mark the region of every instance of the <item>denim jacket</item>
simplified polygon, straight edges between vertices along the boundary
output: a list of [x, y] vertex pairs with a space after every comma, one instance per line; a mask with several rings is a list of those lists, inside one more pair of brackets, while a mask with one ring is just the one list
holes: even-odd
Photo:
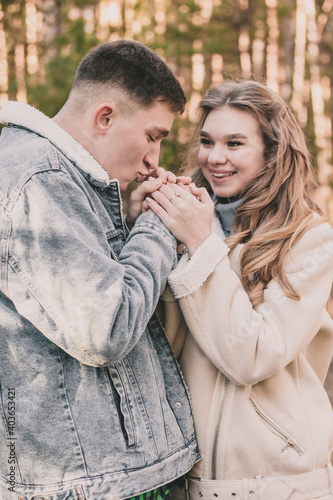
[[150, 320], [176, 258], [176, 241], [154, 213], [142, 214], [129, 235], [124, 225], [118, 182], [110, 179], [102, 168], [71, 136], [39, 111], [25, 104], [9, 102], [0, 110], [0, 121], [9, 124], [2, 132], [0, 146], [0, 403], [0, 500], [68, 500], [118, 500], [153, 489], [185, 473], [199, 459], [188, 394], [164, 332], [155, 316]]

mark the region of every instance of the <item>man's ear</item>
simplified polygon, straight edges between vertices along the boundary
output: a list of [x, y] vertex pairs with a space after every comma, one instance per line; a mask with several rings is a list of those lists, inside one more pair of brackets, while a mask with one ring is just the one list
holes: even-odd
[[112, 124], [114, 118], [115, 110], [115, 106], [111, 103], [102, 103], [96, 107], [93, 117], [93, 125], [94, 129], [97, 134], [102, 135], [108, 131]]

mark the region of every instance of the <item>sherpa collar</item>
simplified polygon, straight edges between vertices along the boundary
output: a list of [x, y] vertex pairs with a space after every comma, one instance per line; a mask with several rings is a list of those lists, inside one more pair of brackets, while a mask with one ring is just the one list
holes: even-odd
[[90, 154], [90, 153], [69, 134], [51, 119], [35, 108], [27, 104], [14, 101], [8, 101], [2, 107], [0, 111], [0, 123], [3, 123], [21, 126], [47, 139], [81, 170], [88, 175], [91, 181], [100, 187], [105, 187], [109, 185], [111, 181], [107, 173], [102, 167]]

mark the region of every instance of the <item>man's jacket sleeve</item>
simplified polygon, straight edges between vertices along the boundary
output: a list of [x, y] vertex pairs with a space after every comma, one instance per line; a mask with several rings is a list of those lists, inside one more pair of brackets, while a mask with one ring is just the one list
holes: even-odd
[[[151, 213], [141, 215], [129, 236], [117, 260], [113, 258], [100, 222], [83, 191], [62, 171], [46, 171], [33, 176], [22, 188], [12, 209], [8, 214], [10, 221], [9, 237], [4, 252], [6, 292], [20, 314], [30, 322], [49, 339], [85, 365], [102, 366], [115, 361], [126, 355], [140, 339], [153, 312], [175, 260], [175, 240], [156, 215]], [[58, 176], [56, 187], [54, 176]]]

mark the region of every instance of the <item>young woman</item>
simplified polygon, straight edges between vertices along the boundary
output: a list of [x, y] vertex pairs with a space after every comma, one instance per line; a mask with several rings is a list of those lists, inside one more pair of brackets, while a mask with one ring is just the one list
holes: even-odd
[[325, 308], [331, 290], [333, 273], [333, 231], [310, 195], [313, 179], [310, 156], [302, 133], [290, 109], [278, 95], [263, 85], [253, 81], [234, 82], [228, 81], [210, 90], [201, 102], [200, 143], [193, 178], [197, 185], [207, 187], [216, 206], [211, 232], [212, 204], [202, 189], [192, 188], [193, 196], [178, 185], [166, 186], [152, 195], [149, 206], [188, 249], [169, 279], [170, 288], [164, 294], [164, 323], [184, 374], [191, 396], [198, 440], [203, 458], [190, 472], [187, 481], [190, 499], [301, 500], [333, 498], [332, 454], [333, 450], [333, 416], [331, 406], [323, 385], [333, 352], [333, 322]]

